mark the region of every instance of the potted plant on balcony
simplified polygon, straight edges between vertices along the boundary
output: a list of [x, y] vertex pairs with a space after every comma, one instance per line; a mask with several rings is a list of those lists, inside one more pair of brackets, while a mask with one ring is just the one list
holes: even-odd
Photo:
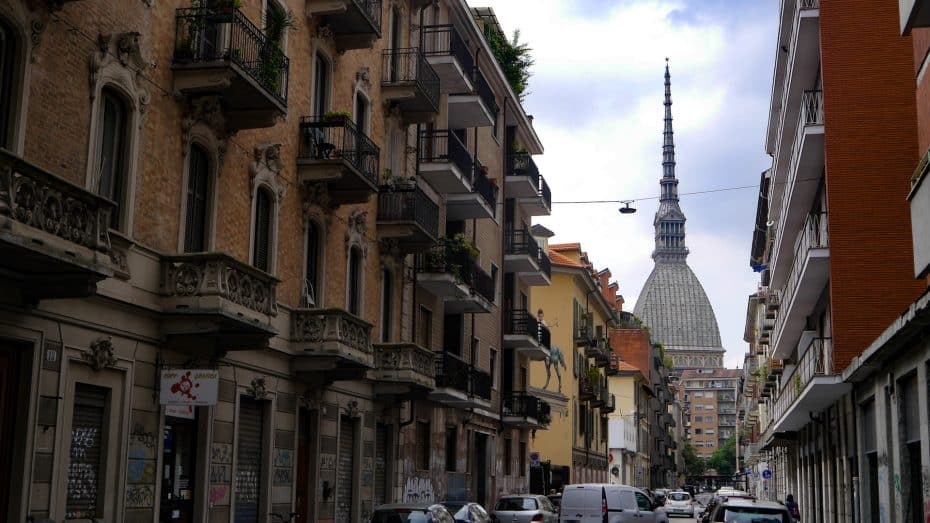
[[[343, 123], [351, 118], [351, 113], [346, 110], [339, 110], [337, 111], [331, 111], [327, 112], [323, 115], [323, 119], [328, 122], [335, 123]], [[385, 171], [390, 171], [390, 169], [385, 169]]]
[[289, 9], [267, 9], [265, 29], [265, 34], [267, 41], [261, 52], [262, 58], [262, 74], [269, 88], [277, 94], [281, 94], [281, 71], [284, 65], [285, 58], [281, 48], [286, 31], [296, 29], [297, 25], [294, 13]]

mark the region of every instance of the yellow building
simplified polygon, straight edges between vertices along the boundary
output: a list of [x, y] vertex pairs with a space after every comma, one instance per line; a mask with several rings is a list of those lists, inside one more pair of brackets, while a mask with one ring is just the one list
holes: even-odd
[[530, 393], [547, 401], [552, 406], [552, 418], [548, 430], [536, 432], [531, 441], [532, 464], [540, 463], [530, 471], [534, 474], [531, 484], [534, 488], [558, 489], [564, 484], [607, 481], [607, 415], [615, 410], [615, 398], [608, 392], [606, 370], [611, 360], [607, 329], [614, 327], [619, 303], [615, 285], [609, 285], [609, 271], [596, 272], [579, 243], [548, 245], [552, 266], [551, 286], [532, 288], [531, 301], [533, 310], [543, 310], [543, 319], [551, 332], [551, 356], [548, 361], [532, 361], [530, 376]]

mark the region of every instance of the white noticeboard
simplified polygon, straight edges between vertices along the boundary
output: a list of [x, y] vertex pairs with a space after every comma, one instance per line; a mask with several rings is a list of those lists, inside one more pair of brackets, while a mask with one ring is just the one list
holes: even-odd
[[160, 404], [167, 405], [193, 405], [198, 406], [215, 405], [217, 401], [219, 371], [215, 369], [166, 369], [161, 371], [160, 382]]

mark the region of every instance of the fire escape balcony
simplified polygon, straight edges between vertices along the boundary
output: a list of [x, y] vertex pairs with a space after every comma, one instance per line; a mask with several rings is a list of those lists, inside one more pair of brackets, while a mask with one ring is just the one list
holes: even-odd
[[226, 125], [232, 130], [272, 127], [287, 111], [289, 61], [277, 44], [271, 40], [238, 9], [230, 7], [176, 9], [176, 31], [172, 64], [175, 89], [185, 95], [192, 97], [215, 95], [222, 107]]
[[496, 208], [499, 189], [494, 181], [489, 179], [486, 174], [487, 170], [476, 158], [473, 163], [473, 174], [471, 178], [471, 190], [463, 193], [446, 194], [446, 211], [447, 219], [454, 220], [479, 219], [488, 219], [496, 217]]
[[422, 252], [436, 244], [439, 234], [439, 206], [413, 181], [411, 187], [401, 187], [397, 185], [381, 187], [378, 198], [377, 222], [379, 239], [395, 241], [402, 254]]
[[209, 252], [168, 256], [162, 259], [162, 272], [163, 317], [162, 322], [163, 334], [173, 346], [205, 350], [209, 353], [231, 350], [262, 350], [277, 332], [272, 323], [277, 313], [276, 290], [279, 279], [221, 252]]
[[551, 192], [547, 183], [540, 173], [531, 155], [525, 152], [513, 152], [508, 154], [505, 172], [505, 190], [508, 198], [515, 198], [530, 216], [548, 216], [551, 212]]
[[525, 392], [513, 392], [503, 398], [502, 411], [502, 423], [519, 428], [536, 430], [547, 428], [551, 420], [551, 407], [547, 402]]
[[371, 195], [378, 192], [378, 181], [380, 154], [380, 148], [345, 115], [303, 117], [300, 122], [300, 133], [297, 160], [298, 180], [302, 183], [326, 183], [329, 200], [333, 205], [367, 203]]
[[843, 382], [841, 374], [834, 370], [831, 338], [813, 338], [801, 355], [794, 371], [783, 379], [781, 389], [777, 394], [772, 410], [773, 432], [794, 432], [810, 422], [810, 416], [825, 409], [851, 390], [852, 385]]
[[334, 308], [328, 309], [297, 309], [292, 312], [292, 330], [291, 334], [297, 356], [293, 364], [293, 370], [308, 381], [332, 382], [338, 380], [348, 380], [361, 379], [369, 371], [375, 368], [375, 361], [371, 337], [372, 325], [346, 311]]
[[440, 93], [472, 92], [473, 88], [474, 59], [469, 48], [453, 24], [446, 25], [427, 25], [422, 28], [424, 47], [424, 54], [440, 79]]
[[108, 229], [114, 207], [113, 203], [33, 165], [0, 148], [0, 278], [15, 281], [23, 294], [19, 298], [25, 303], [35, 303], [42, 299], [84, 297], [95, 294], [97, 282], [114, 275], [109, 257], [110, 245]]
[[342, 52], [355, 49], [370, 49], [381, 36], [382, 26], [382, 2], [378, 0], [306, 0], [306, 12], [308, 17], [315, 16], [323, 17], [321, 25], [329, 29], [333, 36], [337, 51]]
[[483, 74], [478, 70], [475, 74], [475, 90], [450, 94], [448, 98], [448, 123], [450, 128], [457, 129], [465, 129], [477, 127], [487, 127], [494, 126], [499, 110], [494, 93]]
[[375, 368], [371, 372], [375, 385], [375, 391], [378, 395], [383, 394], [412, 397], [428, 393], [436, 388], [436, 355], [433, 351], [411, 343], [374, 344], [375, 362]]
[[429, 393], [429, 398], [439, 403], [460, 408], [490, 408], [491, 392], [491, 382], [489, 374], [479, 370], [458, 356], [444, 351], [436, 356], [435, 362], [436, 368], [435, 389]]
[[417, 273], [417, 283], [426, 290], [443, 301], [446, 313], [481, 313], [490, 312], [494, 298], [494, 281], [479, 265], [469, 252], [456, 248], [451, 245], [440, 245], [418, 256], [416, 261]]
[[508, 273], [515, 273], [526, 285], [549, 285], [551, 281], [551, 262], [547, 254], [538, 244], [528, 229], [510, 230], [505, 232], [504, 261], [504, 270]]
[[387, 102], [398, 109], [404, 122], [408, 124], [432, 122], [439, 110], [440, 82], [439, 77], [419, 48], [384, 49], [382, 56], [382, 74], [381, 79], [382, 95]]
[[786, 359], [798, 341], [806, 323], [806, 319], [813, 311], [829, 278], [829, 257], [828, 218], [827, 213], [811, 213], [807, 218], [795, 243], [793, 264], [783, 289], [783, 300], [774, 331], [773, 358]]
[[442, 194], [453, 194], [468, 193], [472, 191], [474, 186], [475, 162], [471, 154], [457, 135], [449, 130], [423, 131], [419, 138], [419, 176], [425, 180], [438, 192]]
[[551, 337], [548, 327], [539, 323], [533, 315], [525, 310], [511, 310], [506, 312], [505, 319], [503, 343], [505, 348], [510, 348], [532, 360], [544, 360], [549, 357]]

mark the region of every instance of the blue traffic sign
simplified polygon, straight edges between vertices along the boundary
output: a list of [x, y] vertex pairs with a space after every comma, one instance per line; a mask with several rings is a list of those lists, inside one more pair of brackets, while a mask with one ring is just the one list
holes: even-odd
[[767, 469], [765, 469], [762, 473], [762, 478], [767, 480], [772, 478], [772, 474], [771, 470]]

